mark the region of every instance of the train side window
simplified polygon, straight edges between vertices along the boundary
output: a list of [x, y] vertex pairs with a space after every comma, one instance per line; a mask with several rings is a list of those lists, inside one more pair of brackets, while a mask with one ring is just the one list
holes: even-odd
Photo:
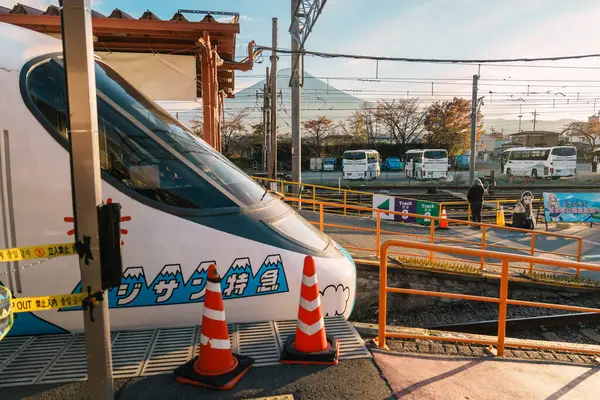
[[[160, 203], [176, 207], [198, 209], [236, 207], [236, 203], [204, 179], [146, 133], [129, 118], [117, 110], [102, 97], [98, 95], [98, 124], [100, 148], [100, 160], [101, 168], [115, 179], [144, 196]], [[54, 130], [67, 140], [66, 98], [65, 77], [62, 67], [53, 60], [39, 64], [31, 70], [27, 78], [27, 92], [36, 109]]]

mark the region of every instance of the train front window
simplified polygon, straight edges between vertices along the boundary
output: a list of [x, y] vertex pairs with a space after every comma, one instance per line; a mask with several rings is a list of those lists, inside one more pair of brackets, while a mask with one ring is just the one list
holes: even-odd
[[[220, 208], [253, 205], [272, 197], [268, 195], [263, 198], [264, 189], [241, 171], [233, 164], [134, 88], [104, 63], [96, 62], [96, 77], [101, 168], [122, 183], [151, 199], [170, 206], [189, 208]], [[54, 58], [38, 64], [28, 72], [26, 84], [27, 92], [38, 111], [52, 127], [66, 139], [67, 133], [65, 77], [61, 59]]]

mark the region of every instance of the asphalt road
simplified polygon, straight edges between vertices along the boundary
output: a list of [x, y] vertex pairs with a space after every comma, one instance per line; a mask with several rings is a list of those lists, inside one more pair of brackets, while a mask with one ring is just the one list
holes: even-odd
[[[243, 399], [288, 394], [293, 394], [295, 399], [319, 400], [324, 399], [346, 399], [351, 400], [362, 399], [375, 400], [392, 399], [392, 391], [381, 375], [372, 358], [371, 359], [346, 360], [335, 366], [292, 366], [284, 365], [268, 367], [252, 368], [232, 390], [224, 392], [211, 390], [177, 383], [173, 375], [169, 374], [147, 377], [115, 380], [116, 400], [138, 400], [167, 399], [171, 400], [194, 399]], [[65, 399], [72, 400], [87, 399], [87, 382], [75, 382], [66, 384], [48, 385], [33, 385], [24, 387], [4, 388], [0, 389], [0, 400], [60, 400]]]

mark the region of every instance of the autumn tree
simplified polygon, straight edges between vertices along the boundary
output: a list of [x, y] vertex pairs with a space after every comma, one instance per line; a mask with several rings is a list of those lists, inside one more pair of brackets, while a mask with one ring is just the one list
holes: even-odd
[[201, 138], [203, 138], [203, 120], [201, 116], [199, 118], [195, 118], [191, 120], [190, 121], [190, 127], [192, 132], [197, 136]]
[[359, 111], [355, 111], [344, 121], [340, 122], [338, 125], [339, 130], [345, 134], [352, 138], [355, 143], [365, 143], [367, 140], [367, 125], [365, 115]]
[[325, 116], [323, 116], [316, 119], [305, 121], [303, 125], [305, 132], [309, 139], [316, 155], [321, 157], [321, 152], [322, 148], [323, 140], [330, 132], [332, 128], [333, 121]]
[[[248, 134], [246, 123], [246, 119], [249, 112], [247, 108], [244, 108], [237, 113], [233, 114], [222, 123], [221, 128], [221, 144], [222, 154], [227, 157], [231, 157], [235, 152], [241, 150], [239, 147], [240, 139]], [[236, 141], [238, 145], [236, 149]]]
[[596, 148], [596, 141], [600, 139], [600, 122], [596, 121], [584, 122], [579, 121], [575, 121], [566, 125], [562, 133], [567, 133], [568, 131], [570, 135], [577, 135], [587, 142], [591, 148], [591, 152], [594, 152]]
[[402, 154], [406, 151], [408, 144], [421, 136], [424, 130], [424, 121], [426, 114], [425, 110], [420, 109], [418, 98], [411, 98], [409, 99], [395, 99], [390, 101], [384, 100], [378, 101], [376, 112], [376, 116], [378, 120], [384, 127], [399, 148]]
[[[428, 108], [424, 122], [424, 126], [428, 133], [427, 138], [428, 144], [447, 149], [450, 156], [460, 155], [466, 150], [470, 148], [471, 106], [471, 101], [461, 98], [455, 98], [450, 101], [437, 101], [431, 104]], [[478, 108], [477, 115], [476, 140], [479, 140], [480, 136], [485, 133], [483, 126], [483, 116]]]

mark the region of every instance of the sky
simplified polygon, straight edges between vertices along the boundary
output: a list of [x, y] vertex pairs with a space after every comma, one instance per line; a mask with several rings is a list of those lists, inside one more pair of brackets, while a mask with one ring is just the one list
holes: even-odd
[[[451, 59], [541, 57], [597, 53], [600, 1], [593, 0], [328, 0], [305, 46], [306, 50], [379, 56]], [[513, 126], [518, 115], [523, 115], [523, 121], [530, 121], [537, 110], [539, 120], [555, 120], [563, 118], [587, 119], [589, 115], [600, 112], [600, 58], [551, 62], [496, 64], [488, 66], [411, 63], [381, 61], [377, 70], [375, 61], [306, 57], [305, 70], [314, 76], [329, 80], [331, 85], [367, 100], [418, 97], [423, 107], [435, 100], [448, 100], [455, 96], [471, 98], [472, 76], [480, 71], [479, 97], [483, 97], [482, 111], [486, 117], [511, 119], [507, 126]], [[289, 28], [291, 0], [209, 0], [205, 1], [175, 0], [168, 1], [92, 0], [93, 8], [107, 16], [116, 7], [138, 18], [147, 8], [163, 19], [169, 19], [179, 9], [192, 9], [239, 12], [241, 25], [236, 58], [242, 59], [249, 40], [255, 40], [257, 44], [271, 46], [272, 16], [279, 19], [279, 47], [290, 48]], [[253, 71], [236, 73], [236, 91], [250, 86], [262, 78], [270, 63], [266, 52], [261, 63], [256, 65]], [[36, 0], [20, 0], [23, 4], [44, 8], [58, 1]], [[280, 55], [279, 69], [290, 68], [290, 56]], [[0, 0], [0, 5], [11, 7], [18, 1]]]

